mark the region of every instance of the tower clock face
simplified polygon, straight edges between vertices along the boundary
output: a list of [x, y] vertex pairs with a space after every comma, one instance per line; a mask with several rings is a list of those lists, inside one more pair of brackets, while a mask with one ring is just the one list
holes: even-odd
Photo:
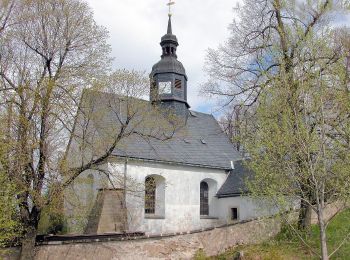
[[169, 81], [165, 81], [167, 82], [159, 82], [159, 94], [171, 94], [171, 82]]

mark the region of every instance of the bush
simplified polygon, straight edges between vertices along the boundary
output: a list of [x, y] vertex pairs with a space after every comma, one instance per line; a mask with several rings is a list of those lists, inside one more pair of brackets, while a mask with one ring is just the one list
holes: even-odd
[[206, 260], [207, 258], [207, 257], [203, 249], [198, 249], [194, 257], [195, 260]]
[[62, 234], [66, 233], [66, 221], [64, 216], [63, 213], [52, 212], [48, 211], [50, 210], [44, 209], [41, 214], [41, 218], [39, 224], [38, 230], [38, 234]]

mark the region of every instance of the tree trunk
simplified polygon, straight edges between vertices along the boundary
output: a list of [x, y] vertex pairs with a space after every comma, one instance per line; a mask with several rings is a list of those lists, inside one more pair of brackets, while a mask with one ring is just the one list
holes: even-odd
[[326, 237], [326, 232], [325, 225], [323, 217], [323, 207], [321, 206], [319, 206], [318, 211], [318, 219], [320, 231], [321, 250], [321, 252], [322, 260], [327, 260], [329, 259], [328, 254], [327, 242]]
[[298, 226], [300, 230], [305, 232], [307, 234], [305, 235], [310, 235], [311, 229], [311, 224], [312, 208], [309, 204], [302, 200], [301, 203], [300, 211], [299, 213]]
[[33, 227], [29, 227], [22, 241], [21, 251], [20, 260], [34, 260], [35, 254], [35, 245], [37, 230]]

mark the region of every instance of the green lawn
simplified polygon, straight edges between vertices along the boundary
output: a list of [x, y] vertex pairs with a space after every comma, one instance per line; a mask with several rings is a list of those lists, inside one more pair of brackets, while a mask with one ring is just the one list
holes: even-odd
[[[350, 231], [350, 209], [347, 209], [334, 218], [328, 227], [327, 232], [327, 236], [328, 248], [330, 254], [335, 248], [336, 249]], [[348, 237], [347, 242], [333, 255], [332, 259], [350, 259], [350, 237]], [[313, 246], [319, 250], [319, 230], [317, 226], [314, 226], [312, 232], [312, 238], [310, 242]]]
[[[319, 259], [316, 255], [297, 238], [292, 236], [290, 232], [286, 229], [279, 234], [276, 238], [267, 242], [258, 245], [242, 246], [236, 247], [219, 256], [207, 258], [200, 252], [197, 253], [196, 259], [200, 260], [219, 259], [217, 260], [232, 259], [239, 252], [243, 252], [243, 259], [261, 260], [298, 259]], [[332, 252], [340, 243], [350, 231], [350, 209], [347, 209], [336, 216], [329, 225], [327, 231], [328, 240], [327, 238], [329, 252]], [[346, 243], [333, 255], [331, 259], [342, 259], [346, 260], [350, 259], [350, 236]], [[315, 251], [320, 251], [319, 244], [319, 229], [315, 224], [312, 228], [311, 236], [307, 240], [307, 241]]]

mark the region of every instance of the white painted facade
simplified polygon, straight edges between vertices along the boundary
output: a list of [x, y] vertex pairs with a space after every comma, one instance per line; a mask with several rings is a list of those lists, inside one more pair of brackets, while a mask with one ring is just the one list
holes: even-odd
[[[225, 170], [159, 163], [136, 160], [120, 161], [114, 160], [110, 160], [107, 166], [113, 185], [108, 184], [105, 177], [99, 173], [94, 172], [94, 184], [89, 186], [93, 191], [93, 199], [96, 199], [97, 190], [104, 188], [117, 188], [122, 189], [126, 186], [127, 227], [127, 232], [144, 232], [147, 234], [156, 234], [178, 232], [183, 232], [211, 227], [243, 220], [247, 220], [262, 216], [272, 214], [268, 209], [262, 210], [263, 207], [246, 196], [242, 197], [237, 197], [217, 198], [216, 194], [218, 190], [225, 181], [228, 175]], [[149, 176], [153, 176], [156, 180], [156, 201], [155, 214], [145, 214], [145, 179]], [[209, 184], [209, 216], [200, 216], [200, 184], [203, 180]], [[231, 220], [232, 214], [231, 208], [238, 208], [238, 220]], [[87, 177], [91, 172], [82, 175]], [[87, 196], [81, 191], [81, 196]], [[76, 190], [82, 190], [81, 188], [75, 187]]]
[[[226, 179], [227, 175], [224, 170], [209, 169], [203, 168], [153, 163], [138, 161], [129, 161], [127, 168], [127, 180], [135, 181], [140, 184], [141, 191], [138, 193], [132, 192], [128, 192], [126, 198], [127, 203], [129, 231], [142, 231], [148, 233], [165, 233], [191, 230], [204, 228], [216, 225], [222, 222], [219, 218], [219, 199], [214, 196]], [[144, 183], [147, 176], [162, 176], [165, 185], [157, 183], [156, 196], [156, 211], [154, 216], [145, 214], [144, 205]], [[209, 216], [214, 219], [200, 219], [200, 182], [204, 180], [210, 182], [209, 189]], [[110, 163], [111, 170], [118, 167], [115, 163]], [[157, 196], [157, 194], [164, 194], [164, 197]]]

